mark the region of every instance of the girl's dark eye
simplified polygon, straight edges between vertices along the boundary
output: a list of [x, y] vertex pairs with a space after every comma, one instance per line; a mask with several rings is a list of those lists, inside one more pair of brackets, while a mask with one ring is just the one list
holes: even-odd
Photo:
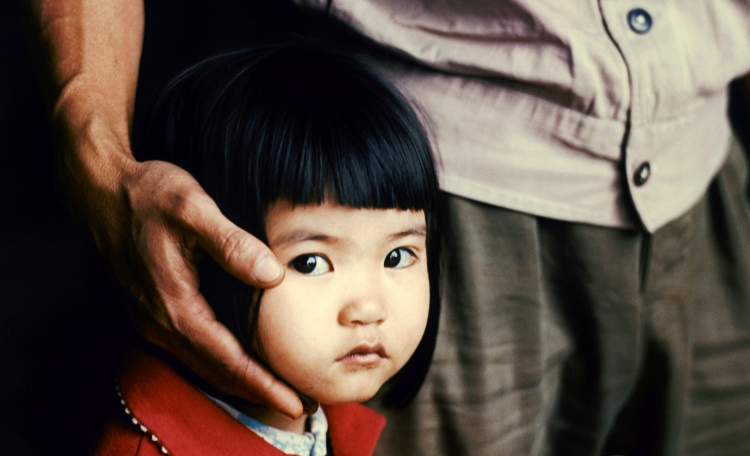
[[305, 254], [293, 259], [290, 264], [295, 270], [303, 274], [314, 276], [321, 275], [331, 271], [332, 269], [330, 263], [323, 256], [315, 254]]
[[408, 248], [401, 247], [391, 251], [386, 257], [383, 265], [387, 268], [404, 268], [411, 265], [416, 261], [416, 257]]

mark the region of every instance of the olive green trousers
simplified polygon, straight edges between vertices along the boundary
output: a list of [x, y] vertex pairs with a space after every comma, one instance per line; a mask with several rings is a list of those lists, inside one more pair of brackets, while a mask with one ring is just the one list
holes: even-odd
[[431, 370], [416, 400], [402, 412], [385, 412], [389, 420], [376, 452], [380, 455], [524, 455], [671, 455], [750, 455], [750, 204], [747, 191], [747, 162], [735, 140], [728, 161], [703, 198], [689, 212], [651, 235], [642, 230], [615, 229], [553, 220], [491, 206], [450, 195], [443, 195], [448, 227], [444, 230], [443, 306], [437, 347]]

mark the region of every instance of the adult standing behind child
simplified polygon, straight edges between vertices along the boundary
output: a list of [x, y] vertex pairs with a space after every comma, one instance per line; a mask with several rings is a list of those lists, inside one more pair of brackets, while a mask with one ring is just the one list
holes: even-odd
[[[413, 409], [395, 418], [404, 422], [383, 438], [383, 452], [455, 454], [689, 454], [747, 452], [750, 403], [750, 290], [750, 234], [744, 156], [731, 134], [726, 113], [726, 86], [750, 68], [750, 6], [739, 2], [678, 0], [640, 4], [624, 1], [383, 2], [332, 1], [329, 12], [377, 42], [407, 57], [406, 62], [383, 63], [399, 86], [411, 93], [435, 124], [436, 147], [444, 166], [441, 178], [448, 214], [445, 309], [434, 366]], [[134, 162], [130, 153], [128, 124], [132, 111], [143, 23], [141, 3], [40, 2], [35, 7], [51, 57], [56, 125], [63, 141], [60, 167], [76, 217], [89, 226], [102, 252], [113, 264], [123, 285], [139, 300], [135, 320], [145, 337], [171, 350], [197, 372], [229, 392], [265, 401], [295, 416], [302, 409], [292, 393], [248, 361], [225, 329], [212, 321], [191, 273], [192, 252], [199, 246], [237, 276], [253, 284], [275, 285], [281, 271], [262, 246], [227, 224], [194, 182], [178, 169]], [[216, 359], [224, 375], [214, 376]]]

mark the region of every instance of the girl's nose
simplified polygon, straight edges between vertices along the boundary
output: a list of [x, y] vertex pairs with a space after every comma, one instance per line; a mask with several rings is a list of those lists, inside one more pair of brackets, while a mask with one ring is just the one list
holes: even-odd
[[387, 310], [377, 283], [370, 282], [366, 285], [352, 286], [351, 291], [348, 298], [339, 312], [339, 323], [344, 326], [379, 324], [387, 319]]

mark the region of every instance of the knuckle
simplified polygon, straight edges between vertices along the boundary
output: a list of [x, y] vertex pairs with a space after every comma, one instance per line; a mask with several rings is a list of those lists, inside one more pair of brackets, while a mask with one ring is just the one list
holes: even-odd
[[223, 258], [226, 264], [240, 264], [244, 262], [249, 262], [248, 257], [249, 253], [251, 255], [255, 248], [249, 237], [238, 231], [232, 231], [224, 238], [221, 247], [223, 254]]
[[171, 295], [158, 288], [154, 288], [148, 295], [143, 293], [138, 296], [136, 309], [137, 313], [137, 321], [143, 322], [149, 330], [158, 334], [165, 338], [184, 333], [182, 322], [185, 317], [185, 307], [190, 307], [185, 305], [183, 297], [179, 298]]
[[260, 389], [260, 395], [264, 398], [268, 397], [269, 396], [274, 384], [273, 380], [269, 377], [266, 381], [262, 382]]
[[[210, 322], [215, 320], [215, 315], [212, 309], [200, 301], [199, 295], [195, 294], [182, 296], [181, 298], [171, 300], [167, 309], [170, 328], [174, 333], [179, 334], [187, 342], [194, 344], [193, 338], [194, 328], [201, 326], [201, 322]], [[197, 345], [192, 348], [198, 348]]]
[[188, 222], [197, 218], [200, 214], [200, 209], [193, 192], [191, 191], [184, 191], [171, 195], [168, 209], [176, 219], [184, 222]]
[[203, 373], [203, 379], [224, 393], [235, 395], [238, 391], [237, 382], [238, 372], [218, 360], [212, 360], [206, 363], [207, 368]]
[[247, 385], [248, 379], [253, 396], [262, 402], [272, 388], [273, 382], [270, 377], [260, 375], [261, 367], [249, 358], [244, 358], [230, 373], [228, 377], [228, 387], [233, 389], [235, 394], [243, 392], [248, 395], [247, 387], [243, 388], [242, 385]]

